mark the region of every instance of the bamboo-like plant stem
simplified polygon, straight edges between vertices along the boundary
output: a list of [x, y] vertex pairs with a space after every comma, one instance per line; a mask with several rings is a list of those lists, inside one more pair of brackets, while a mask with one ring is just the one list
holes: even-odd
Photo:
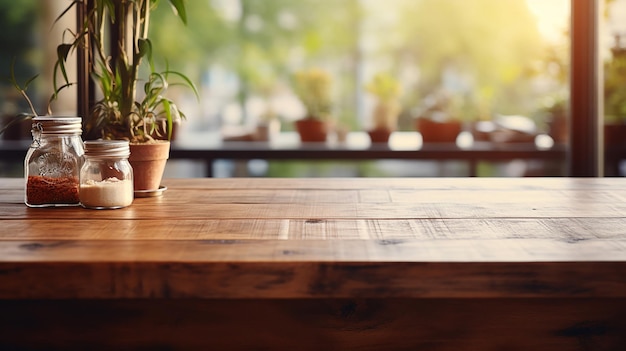
[[[135, 99], [135, 82], [138, 76], [133, 57], [135, 56], [128, 44], [125, 40], [118, 40], [119, 50], [119, 54], [118, 61], [115, 68], [118, 72], [121, 85], [121, 92], [120, 111], [122, 119], [129, 124], [127, 127], [130, 129], [130, 124], [129, 117], [131, 114]], [[133, 5], [133, 1], [124, 0], [120, 0], [120, 6], [117, 7], [116, 21], [118, 21], [118, 38], [127, 38], [128, 28], [129, 12]], [[131, 30], [136, 25], [133, 20]]]
[[93, 60], [94, 63], [99, 61], [103, 63], [102, 65], [102, 69], [106, 70], [108, 74], [112, 75], [113, 70], [107, 57], [104, 45], [105, 28], [105, 24], [106, 12], [104, 9], [104, 5], [101, 1], [97, 3], [93, 14], [90, 15], [94, 17], [93, 24], [93, 28], [90, 29], [87, 35], [98, 36], [94, 38], [87, 38], [87, 42], [91, 44], [96, 44], [96, 51], [99, 57], [99, 60]]
[[143, 39], [148, 38], [149, 31], [150, 13], [151, 13], [150, 8], [150, 1], [148, 0], [143, 0], [142, 3], [143, 3], [143, 7], [144, 15], [143, 14], [144, 20], [143, 26], [142, 37]]

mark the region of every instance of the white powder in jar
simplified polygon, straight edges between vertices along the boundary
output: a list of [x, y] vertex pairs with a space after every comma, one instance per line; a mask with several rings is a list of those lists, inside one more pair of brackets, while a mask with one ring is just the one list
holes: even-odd
[[132, 202], [134, 197], [133, 190], [133, 184], [132, 180], [123, 180], [113, 177], [100, 181], [88, 180], [84, 183], [80, 183], [79, 194], [79, 198], [82, 205], [89, 208], [117, 208], [129, 206]]

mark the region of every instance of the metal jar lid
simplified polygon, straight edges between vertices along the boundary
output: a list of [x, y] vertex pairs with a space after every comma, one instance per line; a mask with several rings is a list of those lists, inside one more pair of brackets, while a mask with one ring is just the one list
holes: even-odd
[[38, 116], [33, 118], [32, 129], [33, 131], [37, 131], [43, 134], [82, 134], [82, 124], [81, 126], [82, 119], [79, 117], [65, 117], [43, 116]]
[[123, 140], [92, 140], [84, 142], [85, 156], [90, 157], [112, 157], [127, 158], [130, 154], [129, 141]]

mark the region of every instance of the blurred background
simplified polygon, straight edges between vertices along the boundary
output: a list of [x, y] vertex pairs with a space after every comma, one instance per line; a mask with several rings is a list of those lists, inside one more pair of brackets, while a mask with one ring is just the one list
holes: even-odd
[[[460, 121], [464, 132], [475, 139], [481, 137], [482, 128], [507, 127], [529, 137], [548, 136], [542, 142], [566, 144], [567, 139], [570, 45], [570, 0], [297, 0], [207, 0], [188, 2], [188, 25], [184, 26], [171, 12], [168, 2], [162, 0], [154, 14], [151, 31], [157, 63], [185, 73], [198, 85], [200, 100], [184, 90], [170, 92], [188, 118], [177, 130], [177, 140], [222, 138], [243, 133], [268, 120], [278, 121], [281, 132], [294, 132], [293, 122], [303, 117], [305, 108], [293, 90], [295, 73], [312, 68], [323, 70], [331, 77], [331, 118], [337, 131], [364, 131], [371, 127], [376, 98], [365, 88], [375, 75], [386, 74], [400, 85], [397, 131], [414, 131], [416, 118], [437, 110], [439, 116]], [[15, 79], [22, 83], [35, 74], [41, 74], [28, 90], [38, 109], [43, 112], [50, 93], [51, 62], [55, 59], [55, 48], [70, 22], [53, 23], [70, 0], [0, 0], [0, 111], [3, 117], [27, 110], [27, 106], [9, 82], [11, 62], [15, 59]], [[264, 176], [287, 177], [321, 176], [459, 176], [467, 174], [466, 163], [452, 161], [294, 162], [254, 160], [250, 161], [220, 161], [215, 166], [214, 176]], [[601, 57], [605, 65], [605, 123], [623, 124], [626, 114], [626, 0], [606, 0], [602, 26]], [[478, 176], [565, 175], [564, 159], [542, 167], [537, 174], [532, 161], [491, 162], [478, 164]], [[193, 161], [169, 160], [167, 177], [203, 177], [204, 166]], [[53, 106], [53, 113], [75, 114], [75, 93], [68, 89]], [[1, 176], [19, 176], [21, 170], [0, 160]], [[28, 127], [23, 127], [5, 138], [30, 138]]]

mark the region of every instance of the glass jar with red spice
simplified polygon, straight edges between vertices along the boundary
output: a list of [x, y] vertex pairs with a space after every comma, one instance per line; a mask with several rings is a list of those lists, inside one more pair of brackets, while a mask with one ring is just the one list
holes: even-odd
[[25, 157], [25, 204], [30, 207], [42, 207], [75, 206], [79, 205], [79, 175], [83, 160], [84, 151], [81, 136], [82, 130], [80, 117], [73, 117], [37, 116], [33, 118], [32, 131], [33, 141]]

